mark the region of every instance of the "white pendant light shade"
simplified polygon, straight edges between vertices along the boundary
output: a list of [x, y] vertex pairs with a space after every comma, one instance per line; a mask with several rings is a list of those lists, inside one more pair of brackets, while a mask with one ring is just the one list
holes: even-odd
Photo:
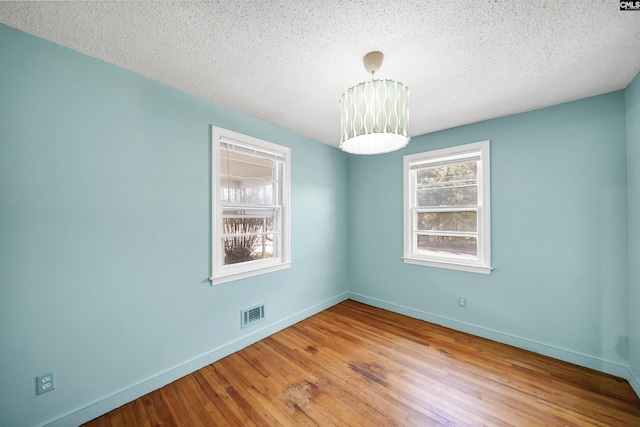
[[390, 80], [371, 80], [350, 88], [341, 96], [341, 139], [340, 148], [344, 151], [355, 154], [379, 154], [394, 151], [405, 147], [410, 140], [407, 128], [408, 122], [408, 88], [401, 83]]
[[[340, 148], [344, 151], [355, 154], [379, 154], [394, 151], [405, 147], [410, 139], [408, 132], [408, 101], [409, 89], [401, 83], [391, 80], [376, 80], [372, 79], [350, 88], [343, 94], [340, 101], [341, 109], [341, 139]], [[366, 70], [373, 75], [381, 67], [384, 55], [380, 52], [374, 51], [364, 56], [363, 61]]]

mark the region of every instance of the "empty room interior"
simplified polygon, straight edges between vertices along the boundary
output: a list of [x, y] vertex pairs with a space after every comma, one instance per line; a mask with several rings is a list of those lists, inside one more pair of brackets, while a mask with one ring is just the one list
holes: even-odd
[[583, 3], [514, 1], [266, 2], [244, 0], [187, 2], [0, 2], [0, 427], [104, 425], [597, 425], [640, 426], [640, 3], [614, 0]]

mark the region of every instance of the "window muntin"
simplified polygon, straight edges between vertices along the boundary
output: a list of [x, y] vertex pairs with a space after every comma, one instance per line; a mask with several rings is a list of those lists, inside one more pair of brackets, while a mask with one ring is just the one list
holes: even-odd
[[281, 146], [223, 129], [213, 127], [213, 165], [219, 166], [212, 172], [213, 180], [212, 259], [213, 273], [211, 279], [213, 284], [222, 283], [288, 267], [290, 263], [289, 252], [289, 149]]
[[457, 269], [486, 273], [490, 273], [489, 162], [489, 140], [478, 143], [411, 155], [404, 158], [405, 202], [405, 241], [404, 260], [408, 263]]

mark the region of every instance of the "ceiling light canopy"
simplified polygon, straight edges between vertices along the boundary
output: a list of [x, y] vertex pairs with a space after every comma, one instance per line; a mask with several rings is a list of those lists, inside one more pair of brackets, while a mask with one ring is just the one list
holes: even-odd
[[391, 80], [374, 80], [373, 76], [382, 64], [383, 53], [375, 51], [364, 56], [363, 61], [366, 70], [372, 74], [372, 80], [361, 83], [348, 89], [342, 96], [340, 101], [341, 109], [341, 139], [340, 148], [349, 153], [366, 155], [386, 153], [400, 149], [406, 146], [410, 139], [407, 128], [408, 122], [408, 101], [409, 89], [401, 83]]

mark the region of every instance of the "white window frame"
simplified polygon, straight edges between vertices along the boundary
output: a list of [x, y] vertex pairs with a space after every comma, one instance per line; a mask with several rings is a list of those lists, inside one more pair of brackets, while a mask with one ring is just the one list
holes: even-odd
[[[404, 224], [404, 263], [458, 270], [477, 273], [490, 274], [492, 270], [491, 263], [490, 172], [490, 140], [403, 156]], [[433, 165], [456, 161], [461, 161], [479, 157], [478, 184], [478, 204], [463, 210], [476, 210], [478, 215], [478, 225], [477, 236], [478, 252], [477, 259], [470, 260], [444, 256], [430, 256], [417, 252], [417, 220], [415, 167], [423, 165]], [[444, 211], [456, 211], [455, 207]]]
[[[212, 285], [220, 284], [288, 268], [291, 266], [290, 247], [290, 149], [286, 147], [212, 125], [212, 196], [212, 220], [211, 224], [212, 236], [212, 246], [211, 250], [212, 262], [212, 273], [210, 278]], [[279, 223], [277, 227], [280, 231], [280, 247], [274, 257], [237, 263], [224, 266], [223, 231], [223, 209], [230, 206], [220, 201], [220, 189], [221, 185], [220, 168], [220, 152], [221, 144], [230, 144], [283, 159], [282, 176], [282, 188], [277, 205], [271, 208], [276, 209]], [[247, 207], [263, 208], [259, 205], [247, 205]]]

